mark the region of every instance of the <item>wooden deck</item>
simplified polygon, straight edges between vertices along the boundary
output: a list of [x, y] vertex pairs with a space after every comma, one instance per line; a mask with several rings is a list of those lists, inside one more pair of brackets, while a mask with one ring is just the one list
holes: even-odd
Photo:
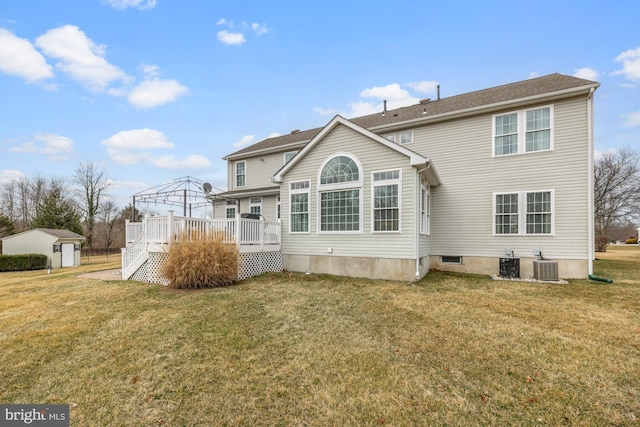
[[171, 210], [167, 216], [156, 216], [145, 218], [140, 222], [126, 222], [126, 248], [122, 248], [122, 279], [126, 280], [132, 277], [138, 269], [142, 267], [149, 257], [149, 253], [167, 252], [168, 247], [177, 235], [215, 231], [223, 234], [226, 242], [237, 244], [240, 253], [272, 252], [280, 251], [281, 226], [279, 222], [267, 221], [263, 219], [255, 219], [243, 218], [239, 215], [231, 219], [199, 219], [174, 216]]

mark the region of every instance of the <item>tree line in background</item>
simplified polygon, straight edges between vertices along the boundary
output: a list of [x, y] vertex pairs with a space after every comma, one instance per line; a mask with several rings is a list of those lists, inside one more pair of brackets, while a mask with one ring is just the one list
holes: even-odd
[[[130, 204], [122, 209], [118, 208], [109, 197], [108, 190], [111, 183], [107, 175], [92, 162], [84, 162], [77, 166], [71, 179], [37, 177], [15, 179], [0, 186], [0, 238], [34, 228], [67, 229], [82, 235], [86, 238], [84, 247], [93, 248], [110, 248], [125, 247], [125, 220], [132, 218], [133, 208]], [[141, 218], [140, 212], [136, 210], [136, 218]]]
[[[90, 161], [78, 165], [70, 182], [63, 178], [48, 178], [41, 177], [16, 179], [0, 186], [0, 238], [33, 228], [64, 228], [86, 236], [85, 246], [91, 248], [102, 248], [123, 247], [125, 243], [125, 220], [132, 218], [133, 208], [130, 204], [121, 210], [110, 199], [108, 193], [110, 181], [106, 174]], [[637, 236], [636, 228], [640, 223], [640, 153], [626, 146], [619, 150], [605, 153], [597, 158], [594, 165], [594, 202], [596, 251], [604, 251], [610, 242], [626, 240]], [[140, 212], [136, 211], [135, 218], [141, 218]]]
[[604, 153], [595, 160], [594, 181], [595, 233], [596, 238], [595, 249], [600, 252], [604, 252], [611, 241], [632, 241], [639, 236], [636, 227], [640, 225], [640, 153], [628, 147], [619, 150]]

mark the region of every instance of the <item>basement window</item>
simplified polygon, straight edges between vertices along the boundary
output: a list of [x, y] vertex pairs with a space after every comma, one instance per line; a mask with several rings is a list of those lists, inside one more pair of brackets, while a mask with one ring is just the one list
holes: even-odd
[[462, 257], [460, 256], [441, 256], [441, 263], [444, 264], [462, 264]]

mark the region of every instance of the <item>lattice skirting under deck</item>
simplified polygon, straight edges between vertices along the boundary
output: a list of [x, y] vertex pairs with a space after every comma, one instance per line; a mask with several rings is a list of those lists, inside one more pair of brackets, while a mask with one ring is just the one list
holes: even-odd
[[239, 253], [239, 263], [238, 280], [242, 280], [251, 277], [267, 272], [279, 272], [283, 270], [283, 262], [282, 253], [279, 251], [268, 251], [270, 252]]
[[[283, 270], [283, 259], [280, 251], [268, 251], [270, 252], [238, 253], [238, 280], [242, 280], [251, 277], [267, 272], [279, 272]], [[131, 280], [157, 284], [168, 285], [169, 281], [160, 275], [162, 265], [168, 260], [169, 254], [165, 252], [150, 252], [147, 261], [132, 275]]]

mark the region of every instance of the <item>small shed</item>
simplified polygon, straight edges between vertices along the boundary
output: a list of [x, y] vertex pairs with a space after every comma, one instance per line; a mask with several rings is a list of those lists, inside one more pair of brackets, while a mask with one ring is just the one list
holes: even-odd
[[48, 264], [53, 268], [79, 266], [81, 262], [81, 244], [85, 239], [85, 237], [71, 231], [63, 229], [57, 229], [37, 228], [2, 238], [2, 253], [6, 255], [31, 254], [45, 254], [48, 258]]

